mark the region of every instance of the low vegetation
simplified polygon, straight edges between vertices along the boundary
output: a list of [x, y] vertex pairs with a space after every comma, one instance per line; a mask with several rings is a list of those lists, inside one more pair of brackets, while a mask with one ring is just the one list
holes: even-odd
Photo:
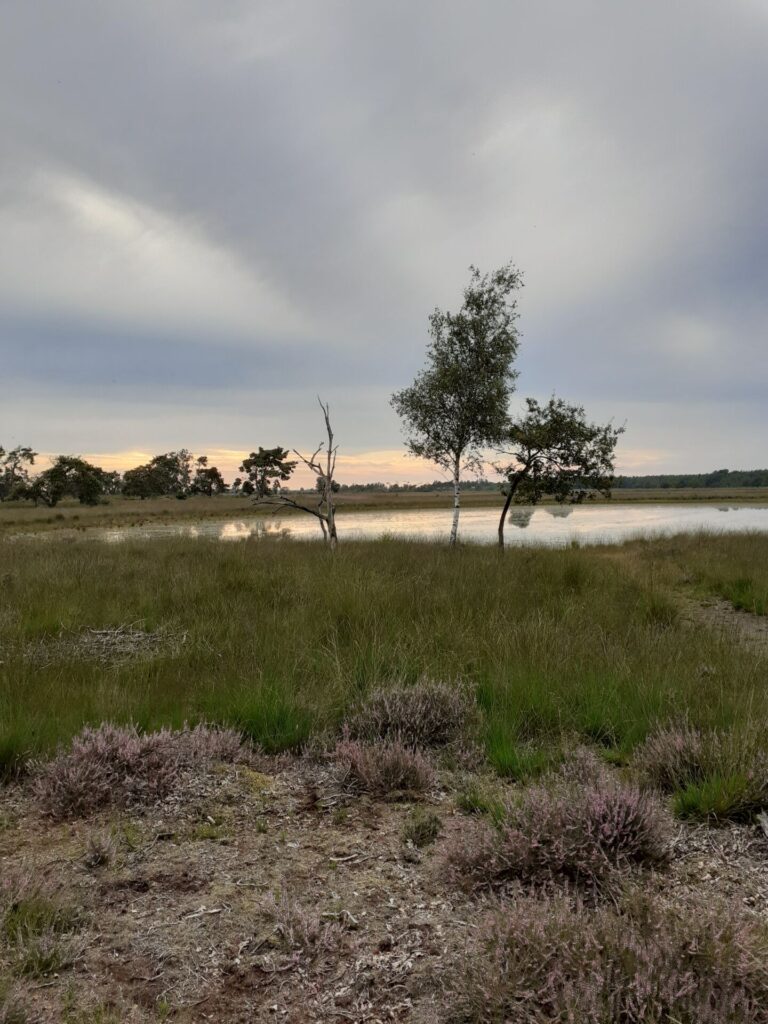
[[591, 770], [587, 773], [558, 773], [507, 797], [502, 813], [495, 815], [495, 827], [481, 820], [474, 827], [456, 834], [446, 851], [446, 866], [451, 877], [471, 884], [494, 885], [513, 879], [536, 884], [555, 882], [593, 890], [625, 870], [662, 865], [669, 856], [671, 831], [668, 813], [653, 797], [614, 777], [606, 769]]
[[768, 931], [764, 923], [744, 917], [726, 905], [704, 907], [688, 903], [672, 906], [634, 892], [622, 899], [618, 911], [608, 907], [588, 908], [563, 898], [547, 901], [532, 899], [515, 900], [483, 924], [482, 937], [456, 985], [460, 1009], [455, 1019], [471, 1024], [525, 1024], [568, 1021], [637, 1024], [684, 1022], [688, 1024], [763, 1024], [768, 1018]]
[[236, 731], [200, 725], [176, 731], [166, 729], [141, 735], [135, 727], [120, 727], [104, 724], [97, 728], [87, 727], [73, 739], [69, 748], [61, 748], [54, 758], [34, 766], [33, 786], [43, 811], [54, 819], [83, 816], [105, 807], [148, 806], [167, 796], [178, 783], [185, 770], [212, 762], [238, 762], [247, 756], [241, 737]]
[[[756, 586], [768, 577], [768, 537], [747, 536], [631, 543], [623, 548], [497, 551], [469, 546], [450, 551], [426, 544], [392, 541], [342, 544], [332, 562], [321, 546], [265, 541], [235, 544], [176, 539], [97, 546], [86, 540], [42, 545], [15, 541], [0, 543], [0, 769], [10, 773], [105, 720], [143, 732], [205, 721], [234, 728], [267, 752], [300, 749], [314, 733], [337, 731], [346, 719], [352, 736], [400, 734], [405, 742], [465, 744], [461, 729], [474, 734], [493, 767], [506, 777], [523, 779], [555, 768], [571, 738], [601, 744], [608, 758], [621, 761], [659, 724], [688, 715], [692, 728], [725, 730], [767, 716], [763, 655], [684, 615], [680, 597], [687, 590], [694, 599], [705, 589], [707, 574], [751, 564]], [[76, 639], [128, 629], [174, 642], [146, 644], [136, 657], [119, 657], [101, 643], [95, 658]], [[409, 689], [422, 679], [437, 680], [447, 701], [414, 696]]]

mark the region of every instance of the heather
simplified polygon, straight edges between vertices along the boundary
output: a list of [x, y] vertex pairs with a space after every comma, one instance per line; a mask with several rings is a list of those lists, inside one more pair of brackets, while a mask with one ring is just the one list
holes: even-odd
[[728, 730], [700, 729], [686, 723], [657, 727], [635, 751], [632, 760], [632, 768], [646, 784], [672, 794], [676, 810], [682, 817], [718, 819], [749, 820], [768, 805], [768, 732], [766, 726], [748, 722]]
[[463, 962], [453, 986], [459, 1008], [452, 1019], [470, 1024], [541, 1024], [545, 1022], [647, 1024], [757, 1024], [768, 1021], [768, 932], [764, 923], [727, 904], [704, 906], [687, 901], [665, 904], [659, 898], [632, 893], [614, 906], [587, 907], [564, 898], [543, 901], [525, 897], [509, 903], [482, 923], [474, 952]]
[[201, 725], [176, 731], [165, 729], [144, 735], [134, 726], [122, 728], [103, 723], [99, 728], [86, 728], [74, 738], [68, 748], [61, 748], [51, 760], [36, 765], [33, 771], [33, 787], [43, 811], [54, 819], [87, 815], [107, 806], [124, 807], [148, 806], [168, 796], [179, 783], [184, 772], [215, 761], [234, 762], [244, 759], [247, 753], [239, 734], [230, 729], [222, 729]]
[[670, 853], [671, 825], [668, 813], [655, 797], [593, 765], [590, 759], [581, 759], [571, 771], [564, 771], [501, 797], [502, 803], [491, 804], [491, 814], [495, 809], [495, 827], [484, 819], [472, 821], [468, 828], [455, 832], [445, 852], [447, 873], [457, 882], [473, 885], [497, 885], [510, 879], [535, 884], [557, 883], [595, 891], [624, 871], [664, 864]]

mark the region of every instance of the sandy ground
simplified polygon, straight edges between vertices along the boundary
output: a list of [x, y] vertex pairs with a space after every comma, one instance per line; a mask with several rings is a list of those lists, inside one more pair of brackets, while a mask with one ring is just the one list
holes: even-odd
[[[448, 774], [425, 804], [441, 817], [442, 832], [435, 844], [418, 851], [403, 841], [403, 828], [413, 804], [357, 799], [347, 806], [321, 809], [308, 802], [307, 774], [314, 769], [304, 761], [265, 760], [258, 767], [228, 766], [194, 774], [170, 800], [143, 814], [105, 814], [90, 820], [56, 824], [44, 820], [31, 795], [19, 786], [6, 790], [0, 844], [3, 878], [32, 877], [48, 894], [81, 908], [82, 926], [71, 941], [72, 964], [53, 975], [19, 980], [17, 992], [31, 1022], [266, 1021], [307, 1022], [450, 1021], [446, 982], [458, 972], [478, 935], [485, 909], [500, 897], [461, 892], [445, 884], [441, 852], [451, 831], [466, 829], [467, 818], [455, 808]], [[768, 920], [768, 839], [758, 827], [732, 826], [720, 829], [680, 826], [670, 867], [645, 878], [645, 884], [675, 900], [685, 891], [704, 901], [725, 895]], [[100, 866], [93, 851], [108, 854]]]

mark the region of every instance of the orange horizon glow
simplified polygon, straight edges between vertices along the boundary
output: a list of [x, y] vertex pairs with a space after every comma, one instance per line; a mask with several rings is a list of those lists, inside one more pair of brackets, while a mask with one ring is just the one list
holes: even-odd
[[[361, 452], [339, 453], [336, 466], [336, 479], [343, 484], [382, 482], [388, 484], [420, 484], [449, 478], [438, 466], [425, 460], [411, 456], [402, 449], [382, 449]], [[664, 464], [672, 453], [657, 449], [624, 449], [617, 459], [616, 475], [627, 475], [660, 472], [659, 463]], [[94, 452], [82, 453], [81, 457], [107, 470], [122, 472], [150, 461], [157, 451], [135, 449], [115, 452]], [[229, 483], [239, 474], [239, 465], [248, 452], [227, 448], [209, 448], [205, 450], [210, 465], [216, 465]], [[311, 485], [314, 479], [310, 471], [300, 464], [291, 480], [300, 487]], [[40, 453], [38, 462], [44, 466], [56, 456], [52, 453]], [[493, 470], [489, 466], [488, 477], [493, 478]]]

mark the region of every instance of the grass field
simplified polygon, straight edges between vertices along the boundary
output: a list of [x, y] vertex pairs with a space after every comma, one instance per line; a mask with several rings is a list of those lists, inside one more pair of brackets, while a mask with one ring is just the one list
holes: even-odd
[[[297, 748], [314, 732], [335, 726], [351, 703], [374, 685], [421, 678], [466, 681], [475, 690], [484, 714], [483, 739], [491, 762], [503, 775], [523, 775], [546, 764], [569, 734], [597, 742], [620, 761], [657, 721], [686, 716], [694, 724], [724, 727], [767, 717], [766, 662], [762, 654], [682, 615], [683, 597], [725, 596], [737, 606], [764, 613], [768, 599], [768, 536], [680, 537], [600, 549], [498, 551], [469, 544], [454, 551], [433, 545], [390, 541], [342, 544], [334, 557], [319, 546], [263, 541], [224, 545], [204, 541], [170, 540], [103, 545], [83, 540], [41, 544], [25, 541], [0, 543], [0, 761], [8, 768], [73, 736], [86, 722], [133, 721], [145, 728], [204, 719], [235, 724], [268, 750]], [[129, 657], [87, 632], [129, 627], [147, 642]]]
[[[59, 538], [0, 538], [0, 1021], [15, 1024], [159, 1024], [163, 1021], [410, 1021], [414, 1024], [620, 1020], [629, 1024], [706, 1021], [768, 1024], [768, 875], [760, 814], [768, 804], [768, 535], [689, 535], [603, 547], [510, 548], [383, 541], [342, 543], [337, 551], [289, 541], [132, 540], [112, 545], [64, 533]], [[209, 729], [157, 732], [187, 721], [234, 725], [238, 734]], [[139, 727], [80, 730], [106, 721]]]
[[[253, 515], [269, 515], [273, 509], [255, 507], [253, 501], [246, 497], [223, 495], [212, 498], [197, 496], [182, 501], [172, 498], [156, 498], [145, 500], [116, 497], [108, 498], [105, 504], [92, 507], [82, 506], [68, 498], [54, 509], [16, 502], [0, 503], [0, 537], [5, 533], [56, 529], [138, 525], [153, 522], [173, 522], [210, 518], [241, 518]], [[768, 488], [731, 488], [727, 489], [695, 489], [615, 490], [610, 501], [615, 504], [694, 502], [712, 504], [768, 505]], [[343, 493], [337, 499], [338, 512], [367, 510], [426, 509], [452, 508], [452, 496], [447, 492], [383, 492]], [[466, 508], [501, 508], [501, 498], [498, 492], [464, 491], [461, 505]], [[280, 515], [291, 515], [290, 509]]]

